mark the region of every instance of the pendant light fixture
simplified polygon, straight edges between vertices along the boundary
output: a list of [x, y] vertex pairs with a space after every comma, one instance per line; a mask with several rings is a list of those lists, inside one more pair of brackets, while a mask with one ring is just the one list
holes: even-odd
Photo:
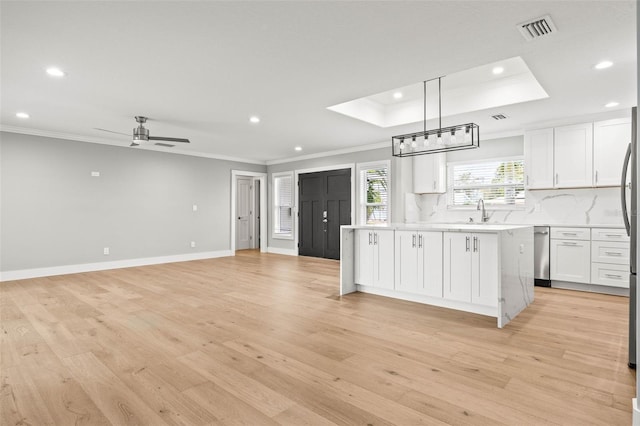
[[438, 77], [438, 112], [439, 120], [437, 129], [427, 130], [427, 105], [426, 101], [427, 87], [427, 82], [435, 79], [423, 81], [424, 103], [423, 113], [424, 117], [423, 124], [423, 131], [394, 136], [392, 138], [392, 155], [398, 157], [412, 156], [467, 149], [479, 148], [479, 126], [474, 123], [468, 123], [442, 128], [441, 99], [441, 77]]

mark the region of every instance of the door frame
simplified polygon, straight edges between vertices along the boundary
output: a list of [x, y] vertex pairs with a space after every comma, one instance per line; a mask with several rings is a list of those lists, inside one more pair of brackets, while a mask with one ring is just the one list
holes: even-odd
[[294, 230], [294, 248], [296, 255], [299, 255], [299, 219], [298, 215], [299, 211], [299, 175], [302, 174], [336, 170], [345, 169], [350, 169], [351, 173], [351, 211], [350, 220], [352, 225], [355, 224], [354, 218], [356, 197], [355, 196], [355, 183], [356, 163], [349, 163], [345, 164], [327, 166], [323, 166], [312, 168], [294, 170], [294, 181], [295, 185], [294, 212], [295, 223]]
[[266, 240], [267, 236], [266, 232], [267, 228], [267, 206], [265, 200], [267, 199], [266, 190], [266, 184], [267, 174], [268, 173], [236, 170], [231, 170], [231, 204], [230, 243], [230, 248], [232, 255], [235, 255], [236, 247], [236, 227], [237, 177], [244, 176], [251, 177], [260, 181], [260, 252], [267, 252]]

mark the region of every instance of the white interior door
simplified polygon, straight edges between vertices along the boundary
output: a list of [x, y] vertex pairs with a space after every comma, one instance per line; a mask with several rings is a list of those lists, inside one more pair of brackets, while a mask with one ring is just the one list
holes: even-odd
[[248, 177], [238, 177], [237, 179], [236, 192], [236, 250], [240, 250], [252, 248], [252, 212], [251, 208], [252, 200], [252, 179]]

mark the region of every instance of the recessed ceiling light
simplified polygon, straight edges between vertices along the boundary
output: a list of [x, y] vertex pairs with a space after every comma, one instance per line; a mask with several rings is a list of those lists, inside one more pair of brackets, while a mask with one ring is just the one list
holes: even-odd
[[29, 114], [28, 114], [24, 112], [17, 112], [16, 115], [16, 117], [23, 119], [28, 119], [30, 117]]
[[608, 68], [612, 66], [614, 64], [610, 61], [602, 61], [594, 66], [594, 68], [599, 70]]
[[56, 67], [48, 67], [46, 71], [50, 76], [59, 77], [63, 77], [67, 74], [65, 72], [60, 69]]
[[604, 107], [609, 108], [614, 107], [619, 105], [619, 103], [617, 102], [610, 102], [604, 105], [606, 106]]
[[260, 118], [256, 116], [251, 116], [249, 120], [252, 123], [256, 124], [260, 122]]
[[298, 146], [297, 145], [294, 149], [296, 150], [294, 151], [301, 151], [302, 149], [302, 147]]
[[494, 67], [492, 71], [494, 75], [498, 75], [503, 73], [504, 72], [504, 68], [499, 66], [498, 67]]
[[397, 92], [393, 93], [393, 98], [396, 99], [401, 99], [403, 96], [404, 95], [400, 92]]

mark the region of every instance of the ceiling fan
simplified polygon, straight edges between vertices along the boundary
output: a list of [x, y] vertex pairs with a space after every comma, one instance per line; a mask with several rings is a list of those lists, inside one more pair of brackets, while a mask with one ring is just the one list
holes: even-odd
[[[163, 141], [181, 143], [190, 143], [189, 139], [181, 138], [164, 137], [154, 136], [149, 136], [149, 130], [144, 125], [149, 117], [135, 116], [135, 119], [139, 126], [133, 129], [131, 148], [133, 147], [146, 144], [150, 141]], [[155, 142], [153, 145], [167, 147], [173, 147], [176, 145], [160, 142]], [[123, 133], [99, 128], [94, 128], [97, 130], [129, 136]]]

